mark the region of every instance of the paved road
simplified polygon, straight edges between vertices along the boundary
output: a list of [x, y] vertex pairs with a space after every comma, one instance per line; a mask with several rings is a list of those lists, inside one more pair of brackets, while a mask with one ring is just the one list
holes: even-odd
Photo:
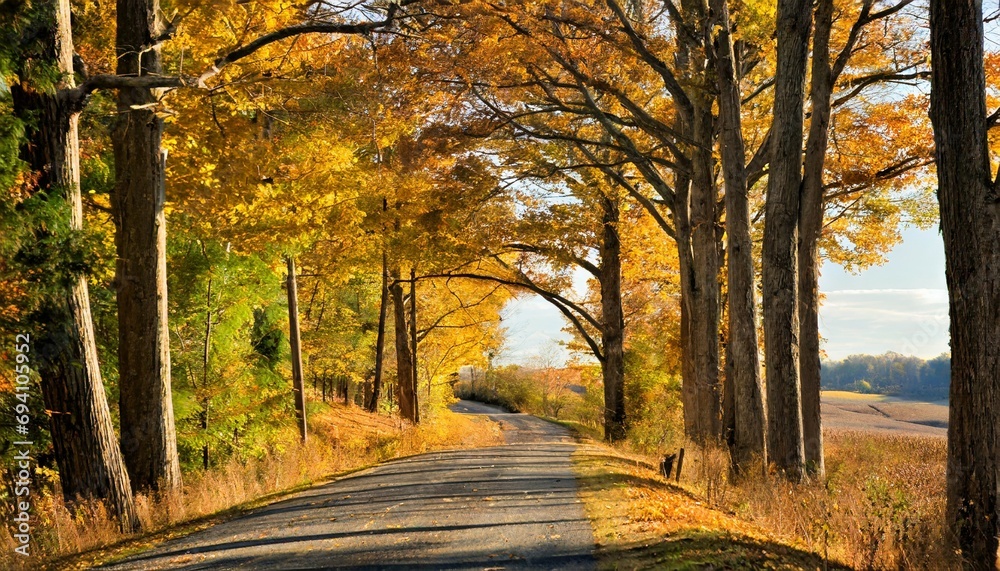
[[223, 569], [523, 569], [588, 571], [596, 567], [593, 557], [594, 537], [578, 497], [569, 457], [575, 446], [563, 428], [527, 415], [511, 414], [477, 403], [463, 401], [453, 406], [457, 412], [488, 415], [502, 424], [508, 445], [484, 449], [438, 452], [390, 462], [310, 490], [187, 537], [165, 543], [154, 550], [107, 568], [117, 571]]

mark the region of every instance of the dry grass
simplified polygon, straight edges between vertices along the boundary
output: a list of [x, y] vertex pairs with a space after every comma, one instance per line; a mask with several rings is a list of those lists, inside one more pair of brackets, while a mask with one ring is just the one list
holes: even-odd
[[759, 524], [712, 506], [703, 496], [693, 492], [690, 486], [674, 484], [663, 479], [646, 458], [632, 455], [601, 445], [586, 445], [574, 457], [574, 463], [581, 485], [581, 497], [594, 529], [600, 568], [617, 570], [660, 569], [811, 569], [822, 568], [822, 559], [794, 542], [774, 540], [769, 532]]
[[335, 405], [310, 418], [311, 438], [305, 446], [299, 446], [295, 432], [288, 434], [289, 445], [261, 459], [247, 462], [232, 461], [220, 467], [186, 474], [183, 494], [173, 497], [137, 497], [138, 510], [147, 532], [140, 537], [120, 534], [102, 504], [95, 502], [66, 506], [59, 493], [38, 499], [31, 547], [35, 554], [31, 558], [12, 557], [13, 541], [5, 527], [0, 533], [0, 569], [22, 569], [88, 567], [108, 556], [110, 546], [127, 549], [145, 548], [151, 544], [205, 527], [217, 520], [212, 515], [233, 515], [274, 499], [279, 495], [388, 459], [437, 449], [496, 445], [503, 442], [498, 425], [487, 420], [454, 414], [446, 410], [436, 410], [419, 426], [414, 427], [395, 419], [369, 414], [358, 408]]
[[657, 472], [652, 458], [630, 455], [603, 447], [588, 447], [577, 460], [585, 480], [584, 497], [609, 569], [636, 569], [651, 566], [659, 568], [700, 568], [706, 565], [728, 568], [818, 568], [824, 565], [862, 569], [924, 569], [941, 570], [960, 567], [948, 548], [949, 540], [944, 524], [946, 442], [942, 438], [892, 435], [867, 432], [831, 432], [826, 435], [827, 478], [821, 482], [791, 483], [779, 477], [751, 470], [737, 482], [730, 481], [728, 457], [723, 450], [688, 448], [681, 484], [667, 483]]
[[865, 403], [873, 403], [882, 402], [889, 398], [886, 395], [862, 393], [847, 391], [835, 391], [825, 390], [821, 392], [823, 400], [842, 400]]

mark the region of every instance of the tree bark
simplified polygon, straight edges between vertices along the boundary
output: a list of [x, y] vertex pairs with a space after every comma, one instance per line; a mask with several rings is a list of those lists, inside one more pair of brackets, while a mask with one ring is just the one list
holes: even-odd
[[[672, 207], [678, 248], [681, 279], [682, 394], [686, 435], [699, 444], [717, 443], [722, 435], [722, 398], [719, 371], [719, 237], [716, 226], [717, 198], [712, 151], [714, 144], [713, 96], [704, 89], [693, 89], [689, 94], [692, 110], [688, 113], [678, 113], [677, 128], [692, 144], [688, 144], [690, 173], [680, 170], [675, 173], [675, 199]], [[701, 77], [709, 71], [703, 58], [696, 55], [703, 46], [694, 42], [686, 29], [677, 29], [677, 66], [688, 78]], [[691, 21], [700, 21], [705, 15], [701, 0], [683, 0], [682, 8]]]
[[[105, 500], [122, 531], [137, 531], [142, 526], [136, 511], [128, 474], [117, 441], [101, 377], [86, 279], [76, 271], [63, 266], [55, 269], [62, 275], [55, 281], [59, 288], [45, 297], [37, 314], [39, 330], [34, 342], [44, 404], [50, 415], [52, 440], [64, 498], [71, 502], [81, 497]], [[71, 12], [69, 0], [52, 2], [52, 13], [44, 15], [51, 18], [40, 37], [51, 45], [50, 57], [63, 76], [54, 93], [34, 91], [27, 80], [11, 87], [15, 113], [27, 121], [27, 140], [21, 155], [38, 177], [38, 188], [48, 193], [50, 200], [64, 201], [70, 233], [79, 233], [84, 228], [80, 186], [78, 118], [83, 103], [68, 95], [73, 86]], [[36, 230], [40, 237], [51, 230]]]
[[382, 385], [386, 322], [387, 318], [387, 307], [389, 295], [388, 286], [389, 277], [386, 251], [382, 251], [381, 291], [375, 350], [375, 362], [372, 389], [366, 409], [374, 414], [377, 410]]
[[[158, 99], [150, 88], [121, 88], [118, 92], [118, 113], [112, 138], [115, 160], [116, 181], [112, 204], [116, 225], [117, 271], [116, 275], [119, 331], [119, 368], [121, 443], [133, 490], [180, 490], [181, 480], [172, 403], [167, 306], [166, 235], [163, 207], [165, 199], [165, 156], [161, 147], [163, 124], [153, 108]], [[118, 0], [116, 47], [118, 75], [135, 77], [162, 72], [158, 39], [163, 31], [158, 0]]]
[[619, 215], [619, 207], [613, 199], [607, 196], [600, 196], [603, 216], [602, 241], [600, 247], [600, 264], [599, 268], [601, 293], [603, 359], [601, 363], [603, 379], [605, 404], [604, 413], [605, 440], [611, 442], [624, 440], [627, 427], [626, 421], [624, 381], [625, 372], [623, 343], [624, 339], [624, 317], [622, 305], [621, 280], [621, 243], [618, 231]]
[[399, 405], [400, 414], [403, 418], [412, 422], [416, 422], [415, 401], [412, 391], [414, 385], [412, 377], [412, 357], [407, 326], [406, 311], [399, 269], [392, 269], [391, 274], [391, 281], [390, 292], [393, 300], [395, 332], [395, 343], [397, 362], [397, 371], [396, 394]]
[[202, 452], [203, 458], [203, 469], [208, 470], [210, 463], [210, 448], [208, 442], [208, 424], [210, 404], [210, 400], [208, 396], [208, 382], [210, 359], [211, 342], [212, 320], [211, 298], [212, 294], [212, 280], [210, 277], [207, 284], [205, 326], [205, 338], [203, 348], [203, 359], [202, 390], [206, 392], [202, 400], [202, 409], [200, 413], [200, 427], [202, 430], [202, 435], [205, 439]]
[[1000, 202], [997, 198], [1000, 184], [991, 180], [983, 52], [985, 43], [981, 0], [932, 0], [930, 4], [930, 38], [932, 70], [931, 117], [934, 130], [942, 236], [944, 240], [951, 329], [951, 376], [948, 432], [947, 505], [949, 528], [954, 532], [966, 568], [980, 570], [996, 569], [998, 544], [997, 503], [997, 418], [1000, 377], [1000, 253]]
[[296, 418], [302, 444], [307, 441], [307, 419], [306, 415], [300, 335], [298, 312], [296, 272], [294, 258], [290, 255], [286, 257], [287, 265], [287, 292], [289, 312], [289, 322], [293, 385], [295, 400]]
[[834, 76], [830, 64], [830, 39], [834, 6], [832, 0], [818, 0], [815, 16], [811, 87], [811, 115], [805, 155], [800, 208], [798, 264], [798, 303], [800, 335], [800, 376], [804, 447], [806, 468], [808, 472], [821, 477], [825, 472], [820, 400], [821, 372], [818, 322], [819, 302], [818, 280], [819, 276], [819, 240], [822, 230], [824, 214], [823, 172], [827, 147]]
[[410, 309], [409, 332], [411, 347], [412, 373], [411, 371], [414, 414], [415, 422], [419, 423], [419, 399], [417, 349], [418, 345], [417, 330], [416, 284], [416, 275], [415, 268], [411, 268], [410, 277]]
[[736, 69], [727, 0], [711, 0], [712, 11], [718, 19], [714, 50], [716, 55], [721, 129], [721, 154], [726, 190], [725, 194], [728, 278], [728, 333], [727, 358], [731, 364], [732, 392], [726, 399], [732, 401], [733, 419], [733, 433], [731, 439], [731, 455], [735, 472], [755, 459], [762, 462], [766, 460], [766, 424], [756, 322], [756, 311], [751, 226], [747, 193], [746, 154], [741, 121], [741, 97]]
[[804, 466], [803, 428], [799, 376], [799, 331], [797, 297], [797, 234], [802, 176], [802, 142], [804, 84], [812, 2], [805, 0], [779, 0], [777, 12], [777, 62], [772, 135], [772, 152], [766, 201], [763, 252], [763, 298], [765, 342], [765, 359], [767, 374], [768, 438], [767, 447], [770, 461], [790, 479], [801, 479]]

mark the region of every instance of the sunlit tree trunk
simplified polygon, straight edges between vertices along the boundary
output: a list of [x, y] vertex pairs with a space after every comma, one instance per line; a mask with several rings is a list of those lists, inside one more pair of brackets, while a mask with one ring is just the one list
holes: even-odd
[[820, 401], [821, 373], [818, 320], [819, 304], [819, 239], [821, 235], [824, 215], [823, 172], [828, 140], [833, 82], [829, 50], [834, 6], [832, 0], [819, 0], [816, 7], [811, 76], [811, 115], [805, 154], [800, 209], [798, 263], [798, 302], [800, 337], [800, 376], [804, 447], [806, 467], [809, 472], [821, 476], [825, 473]]
[[419, 423], [419, 404], [417, 346], [418, 346], [417, 329], [417, 324], [416, 273], [415, 268], [411, 268], [410, 277], [410, 308], [409, 331], [409, 337], [411, 345], [411, 360], [412, 370], [411, 374], [414, 415], [414, 421]]
[[211, 304], [212, 294], [212, 281], [210, 277], [207, 284], [205, 319], [205, 337], [203, 346], [202, 365], [202, 389], [205, 393], [202, 399], [202, 409], [200, 413], [200, 426], [205, 443], [203, 444], [202, 455], [203, 469], [208, 470], [210, 463], [210, 449], [208, 441], [208, 435], [210, 400], [208, 393], [208, 384], [211, 348], [212, 318], [212, 308]]
[[984, 40], [982, 5], [979, 0], [932, 0], [930, 4], [930, 37], [932, 72], [931, 115], [934, 131], [942, 235], [944, 240], [951, 329], [951, 377], [948, 434], [947, 489], [947, 509], [949, 528], [956, 538], [967, 569], [988, 570], [996, 569], [998, 542], [997, 416], [1000, 379], [1000, 241], [1000, 181], [991, 181], [983, 54]]
[[299, 429], [301, 442], [305, 443], [307, 439], [307, 423], [304, 388], [298, 309], [296, 273], [294, 258], [290, 255], [286, 257], [287, 267], [287, 293], [289, 313], [289, 334], [291, 351], [292, 371], [297, 425]]
[[[135, 507], [128, 474], [118, 444], [100, 373], [87, 283], [84, 276], [64, 267], [58, 267], [57, 289], [47, 294], [34, 318], [40, 326], [33, 344], [45, 407], [50, 413], [52, 441], [63, 494], [67, 501], [74, 501], [79, 497], [105, 500], [122, 530], [135, 531], [141, 526]], [[11, 87], [14, 110], [29, 126], [22, 156], [38, 178], [38, 188], [48, 193], [48, 200], [64, 203], [62, 215], [68, 219], [70, 232], [78, 233], [84, 228], [80, 187], [78, 118], [83, 103], [73, 93], [71, 10], [69, 0], [55, 0], [38, 40], [49, 42], [51, 60], [62, 75], [54, 93], [33, 91], [26, 81]], [[40, 234], [51, 230], [39, 229]]]
[[605, 439], [609, 441], [619, 441], [626, 437], [625, 385], [624, 340], [624, 317], [622, 305], [621, 280], [621, 243], [618, 230], [619, 218], [619, 206], [611, 197], [600, 196], [602, 211], [602, 241], [600, 247], [600, 267], [599, 265], [601, 295], [603, 360], [601, 364], [603, 377], [605, 404], [604, 417]]
[[395, 341], [397, 368], [396, 394], [399, 405], [400, 414], [403, 418], [412, 422], [416, 422], [415, 403], [413, 392], [414, 383], [412, 377], [413, 372], [411, 347], [409, 339], [402, 282], [400, 280], [400, 272], [398, 268], [394, 268], [390, 273], [391, 278], [390, 293], [392, 298], [394, 311]]
[[731, 394], [725, 396], [732, 409], [731, 456], [735, 470], [756, 459], [762, 462], [766, 459], [766, 425], [756, 323], [756, 310], [751, 226], [747, 193], [746, 154], [741, 121], [741, 99], [726, 0], [711, 0], [712, 9], [718, 19], [718, 34], [715, 39], [721, 128], [720, 142], [724, 177], [726, 186], [725, 199], [728, 267], [728, 336], [727, 357], [730, 364]]
[[370, 412], [376, 412], [382, 387], [384, 351], [387, 314], [387, 307], [389, 296], [388, 283], [389, 279], [386, 251], [382, 251], [382, 265], [379, 312], [375, 349], [375, 360], [372, 389], [366, 409]]
[[[719, 237], [716, 224], [718, 200], [712, 153], [714, 143], [713, 96], [705, 90], [693, 89], [689, 94], [692, 107], [689, 113], [679, 114], [676, 123], [679, 131], [687, 137], [690, 156], [690, 174], [678, 171], [675, 176], [676, 203], [672, 204], [680, 263], [682, 318], [682, 392], [686, 435], [697, 443], [717, 443], [722, 435], [722, 391], [719, 367]], [[708, 72], [704, 58], [698, 56], [702, 46], [694, 41], [686, 30], [678, 30], [676, 63], [686, 77], [701, 77]], [[692, 21], [698, 21], [705, 16], [703, 3], [699, 0], [684, 0], [681, 5], [685, 15]]]
[[768, 432], [767, 448], [770, 462], [792, 479], [801, 478], [804, 466], [804, 452], [799, 373], [799, 329], [797, 299], [797, 235], [802, 174], [802, 141], [804, 86], [812, 3], [806, 0], [779, 0], [777, 15], [777, 58], [772, 135], [772, 151], [765, 208], [765, 223], [763, 249], [763, 290]]
[[[119, 369], [121, 444], [133, 488], [139, 490], [179, 490], [181, 480], [172, 403], [167, 308], [166, 238], [164, 210], [165, 156], [161, 147], [163, 123], [156, 113], [157, 96], [150, 88], [123, 88], [118, 90], [118, 110], [112, 140], [115, 158], [116, 185], [111, 199], [116, 224], [117, 268], [116, 278], [119, 328]], [[138, 76], [162, 73], [158, 36], [163, 32], [158, 0], [117, 0], [117, 74], [124, 76]]]

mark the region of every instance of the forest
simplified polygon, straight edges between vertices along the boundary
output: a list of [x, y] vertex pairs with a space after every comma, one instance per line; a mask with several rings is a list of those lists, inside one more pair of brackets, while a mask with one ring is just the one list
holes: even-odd
[[822, 361], [822, 388], [832, 390], [843, 390], [890, 395], [898, 395], [935, 401], [948, 399], [950, 378], [950, 357], [946, 354], [927, 360], [891, 352], [881, 355], [851, 355], [840, 361]]
[[[486, 0], [304, 0], [7, 0], [0, 4], [0, 377], [3, 548], [12, 565], [50, 565], [384, 460], [440, 449], [498, 445], [501, 425], [452, 411], [456, 393], [566, 422], [581, 437], [652, 462], [688, 449], [688, 491], [757, 534], [852, 568], [993, 569], [997, 563], [1000, 451], [994, 411], [1000, 402], [1000, 178], [996, 165], [1000, 56], [990, 39], [996, 19], [979, 0], [535, 0], [511, 3]], [[952, 355], [925, 362], [894, 355], [822, 363], [819, 275], [823, 262], [858, 271], [884, 262], [905, 227], [939, 228], [947, 260]], [[825, 432], [820, 387], [895, 393], [951, 402], [947, 442]], [[514, 298], [542, 298], [563, 316], [573, 362], [525, 368], [493, 366], [509, 344], [501, 310]], [[639, 520], [669, 524], [670, 512], [643, 507]], [[458, 378], [468, 369], [485, 373], [470, 384]]]

